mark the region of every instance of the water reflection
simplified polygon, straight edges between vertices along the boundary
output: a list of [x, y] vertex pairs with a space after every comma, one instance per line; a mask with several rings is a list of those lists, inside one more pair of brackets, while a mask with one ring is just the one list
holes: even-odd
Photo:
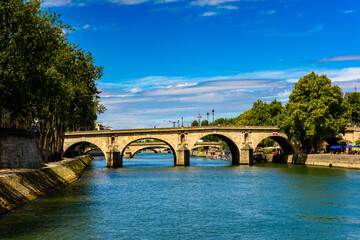
[[172, 154], [138, 154], [136, 159], [124, 161], [124, 168], [114, 169], [107, 169], [103, 158], [93, 161], [81, 179], [75, 183], [59, 191], [30, 204], [0, 218], [0, 237], [5, 239], [170, 239], [278, 239], [286, 237], [294, 239], [318, 239], [355, 238], [359, 237], [360, 196], [360, 182], [359, 171], [331, 168], [315, 168], [303, 166], [264, 164], [252, 166], [233, 166], [227, 161], [214, 161], [191, 157], [191, 167], [174, 167]]

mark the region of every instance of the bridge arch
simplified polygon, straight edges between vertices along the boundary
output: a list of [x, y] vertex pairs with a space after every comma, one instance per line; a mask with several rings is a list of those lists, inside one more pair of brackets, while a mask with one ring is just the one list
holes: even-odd
[[135, 150], [131, 150], [133, 151], [132, 155], [135, 155], [139, 153], [140, 151], [148, 149], [152, 150], [154, 153], [158, 153], [160, 152], [155, 149], [162, 149], [166, 150], [167, 149], [171, 150], [168, 144], [166, 147], [162, 146], [158, 146], [154, 145], [154, 146], [149, 145], [151, 146], [146, 146], [139, 148], [134, 151]]
[[230, 150], [232, 159], [232, 163], [237, 164], [240, 162], [240, 150], [235, 140], [234, 140], [229, 136], [223, 135], [225, 134], [213, 133], [205, 133], [203, 134], [199, 135], [197, 140], [189, 145], [189, 149], [193, 149], [197, 147], [195, 146], [197, 141], [207, 136], [215, 136], [219, 138], [225, 142], [228, 146]]
[[262, 141], [267, 138], [269, 138], [273, 140], [278, 143], [281, 148], [282, 148], [284, 155], [291, 155], [296, 153], [296, 149], [295, 148], [290, 142], [287, 137], [283, 136], [275, 135], [270, 135], [265, 137], [253, 143], [253, 147], [256, 148], [260, 143]]
[[[167, 145], [167, 148], [170, 148], [173, 154], [174, 158], [174, 165], [176, 165], [176, 158], [177, 158], [176, 154], [175, 147], [170, 144], [169, 142], [164, 139], [152, 137], [144, 137], [142, 138], [132, 139], [131, 141], [127, 143], [121, 152], [120, 159], [123, 159], [124, 155], [125, 157], [129, 154], [134, 155], [141, 150], [146, 149], [151, 149], [156, 146], [148, 146], [138, 149], [134, 152], [127, 152], [128, 149], [129, 151], [129, 146], [133, 143], [140, 140], [153, 139], [160, 141]], [[159, 148], [157, 145], [156, 148]]]
[[106, 156], [106, 152], [105, 149], [103, 149], [97, 144], [91, 141], [78, 141], [80, 142], [72, 143], [72, 144], [65, 147], [64, 148], [64, 157], [74, 157], [73, 154], [75, 149], [82, 144], [87, 143], [91, 144], [95, 146], [100, 149], [102, 153]]
[[[150, 146], [148, 147], [144, 147], [136, 150], [133, 154], [134, 155], [138, 154], [140, 151], [145, 150], [149, 150], [147, 149], [154, 151], [152, 152], [157, 153], [159, 152], [154, 149], [156, 147], [154, 146]], [[157, 148], [159, 148], [158, 146]]]

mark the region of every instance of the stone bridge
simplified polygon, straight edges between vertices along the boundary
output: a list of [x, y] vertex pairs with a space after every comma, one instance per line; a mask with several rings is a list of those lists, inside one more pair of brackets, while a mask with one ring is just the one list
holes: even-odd
[[264, 138], [271, 138], [277, 142], [282, 148], [285, 154], [292, 154], [297, 152], [297, 148], [292, 145], [288, 140], [286, 135], [278, 132], [278, 128], [273, 126], [202, 126], [200, 127], [159, 128], [103, 131], [83, 131], [66, 133], [64, 143], [64, 148], [65, 156], [69, 155], [75, 147], [82, 143], [90, 143], [95, 145], [101, 149], [105, 156], [107, 167], [122, 167], [122, 159], [128, 146], [136, 141], [143, 139], [156, 139], [166, 143], [174, 154], [174, 164], [178, 166], [186, 166], [190, 164], [190, 149], [194, 148], [198, 140], [206, 136], [213, 135], [218, 137], [227, 143], [231, 151], [233, 164], [244, 164], [248, 165], [253, 163], [253, 150]]
[[[148, 149], [150, 149], [157, 153], [161, 151], [161, 149], [168, 149], [171, 151], [170, 146], [163, 142], [153, 142], [149, 141], [151, 142], [139, 142], [131, 143], [126, 149], [124, 155], [127, 158], [131, 158], [140, 151]], [[193, 146], [194, 147], [188, 150], [192, 151], [194, 149], [202, 147], [215, 147], [220, 148], [222, 143], [218, 142], [195, 142], [197, 143]]]

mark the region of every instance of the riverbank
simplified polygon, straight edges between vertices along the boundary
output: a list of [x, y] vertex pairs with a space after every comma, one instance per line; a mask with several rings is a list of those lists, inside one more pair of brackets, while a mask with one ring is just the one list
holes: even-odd
[[73, 159], [67, 159], [60, 161], [46, 164], [43, 168], [37, 169], [22, 169], [5, 171], [0, 173], [0, 214], [3, 214], [14, 209], [39, 198], [47, 194], [65, 186], [79, 179], [82, 174], [92, 159], [91, 155]]
[[338, 167], [345, 168], [360, 169], [360, 155], [332, 154], [306, 154], [284, 155], [278, 155], [266, 154], [267, 162], [282, 163], [294, 164], [305, 165], [319, 166], [332, 167]]

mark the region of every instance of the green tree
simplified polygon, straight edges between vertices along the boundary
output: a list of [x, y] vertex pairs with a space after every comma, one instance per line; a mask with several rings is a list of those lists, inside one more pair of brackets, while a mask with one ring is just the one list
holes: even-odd
[[309, 151], [312, 149], [317, 150], [318, 144], [320, 141], [333, 136], [344, 131], [347, 123], [346, 112], [343, 99], [343, 94], [339, 86], [331, 86], [331, 80], [326, 77], [326, 75], [319, 76], [313, 72], [304, 76], [298, 81], [289, 97], [289, 101], [281, 117], [279, 128], [286, 133], [289, 138], [300, 141], [303, 149]]
[[6, 110], [10, 112], [12, 119], [28, 121], [40, 120], [40, 129], [39, 145], [44, 161], [50, 161], [61, 158], [64, 135], [67, 129], [92, 129], [98, 113], [104, 112], [105, 108], [100, 104], [96, 82], [102, 75], [102, 67], [95, 66], [93, 57], [78, 46], [69, 42], [63, 30], [72, 30], [68, 25], [64, 25], [57, 14], [43, 10], [40, 6], [41, 1], [37, 0], [24, 1], [20, 0], [5, 0], [0, 3], [0, 112]]
[[282, 112], [283, 108], [281, 102], [280, 102], [275, 99], [269, 104], [260, 100], [257, 100], [257, 101], [253, 103], [253, 107], [249, 110], [246, 111], [238, 116], [235, 121], [237, 126], [238, 125], [242, 125], [261, 126], [273, 126], [278, 124], [278, 121]]
[[221, 149], [224, 151], [227, 147], [228, 149], [228, 146], [226, 142], [222, 141], [221, 144]]
[[263, 147], [273, 147], [275, 144], [275, 140], [274, 140], [270, 138], [266, 138], [262, 140], [258, 145], [258, 146]]
[[236, 123], [236, 125], [243, 126], [251, 125], [250, 124], [250, 120], [252, 115], [252, 111], [250, 110], [246, 110], [248, 111], [245, 111], [237, 117], [235, 121]]
[[225, 126], [230, 125], [228, 126], [235, 125], [235, 118], [219, 118], [217, 119], [209, 125], [218, 126], [218, 125], [222, 126]]
[[191, 127], [195, 127], [200, 125], [199, 124], [197, 120], [195, 120], [191, 123]]
[[206, 135], [208, 136], [203, 136], [205, 137], [201, 138], [204, 142], [218, 142], [222, 141], [221, 138], [216, 135]]
[[34, 0], [29, 1], [13, 0], [5, 0], [0, 3], [0, 17], [1, 21], [0, 34], [0, 88], [1, 92], [0, 97], [0, 110], [5, 109], [9, 111], [12, 119], [29, 120], [33, 120], [41, 103], [41, 99], [46, 93], [44, 89], [51, 83], [47, 77], [47, 73], [59, 47], [60, 42], [63, 37], [63, 29], [68, 28], [59, 19], [59, 15], [49, 13], [40, 9], [40, 1]]
[[208, 126], [209, 125], [208, 120], [204, 119], [206, 120], [201, 121], [201, 126]]
[[356, 125], [360, 123], [360, 94], [359, 92], [355, 92], [353, 93], [345, 99], [345, 103], [347, 104], [348, 113], [350, 118], [349, 120], [352, 125]]

